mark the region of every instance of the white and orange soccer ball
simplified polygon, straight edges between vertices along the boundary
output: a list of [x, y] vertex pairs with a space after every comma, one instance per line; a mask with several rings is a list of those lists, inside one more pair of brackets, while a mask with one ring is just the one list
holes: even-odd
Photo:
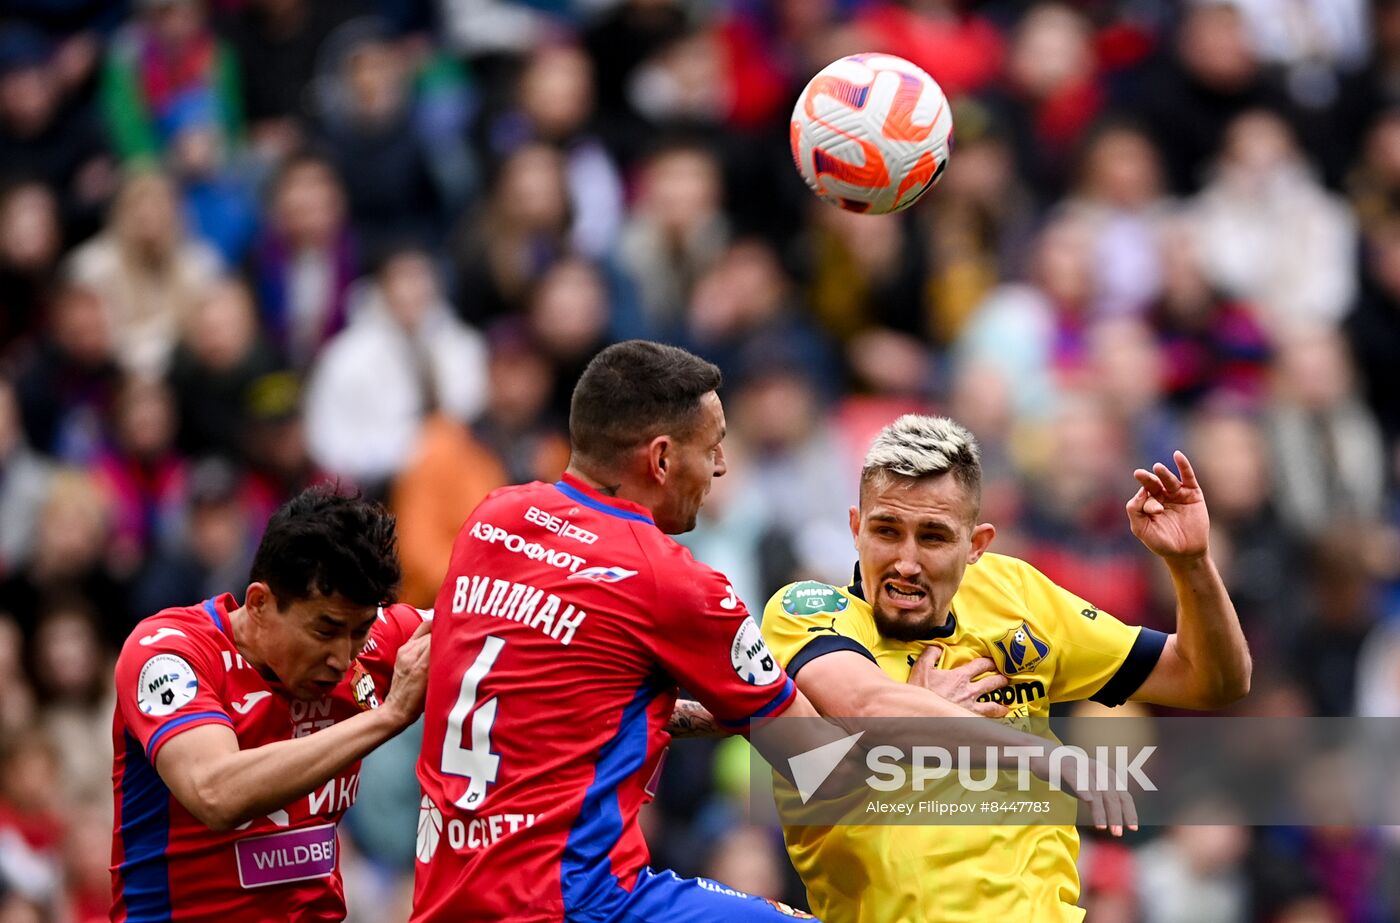
[[796, 103], [790, 125], [791, 150], [799, 172], [820, 198], [847, 210], [875, 214], [894, 212], [909, 207], [939, 180], [948, 163], [953, 125], [947, 98], [937, 83], [923, 70], [901, 57], [867, 52], [842, 58], [825, 67], [809, 82]]

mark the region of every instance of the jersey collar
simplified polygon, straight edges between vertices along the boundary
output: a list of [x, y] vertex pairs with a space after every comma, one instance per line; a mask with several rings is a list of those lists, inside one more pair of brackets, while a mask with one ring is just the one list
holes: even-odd
[[[937, 627], [919, 640], [927, 641], [950, 637], [956, 632], [956, 614], [950, 610], [946, 622], [942, 625]], [[864, 594], [862, 579], [859, 562], [855, 564], [852, 583], [846, 588], [848, 593], [863, 602], [869, 603]]]
[[650, 512], [646, 507], [628, 500], [605, 495], [578, 478], [566, 473], [554, 486], [567, 497], [575, 502], [607, 515], [626, 520], [655, 524]]
[[229, 619], [229, 613], [238, 607], [232, 594], [225, 593], [218, 596], [207, 599], [202, 603], [202, 607], [218, 630], [232, 638], [231, 625]]

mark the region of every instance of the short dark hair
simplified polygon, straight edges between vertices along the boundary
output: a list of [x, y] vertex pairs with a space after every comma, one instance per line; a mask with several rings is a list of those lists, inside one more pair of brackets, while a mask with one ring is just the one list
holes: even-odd
[[395, 531], [395, 518], [380, 505], [355, 494], [343, 494], [336, 485], [319, 485], [302, 491], [277, 510], [270, 519], [253, 560], [250, 580], [267, 584], [281, 609], [291, 602], [319, 596], [339, 596], [357, 606], [381, 606], [395, 601], [401, 578]]
[[722, 377], [718, 367], [683, 349], [644, 340], [628, 340], [607, 347], [588, 364], [572, 394], [569, 425], [572, 451], [582, 458], [607, 465], [618, 460], [621, 454], [663, 433], [682, 438], [689, 436], [697, 422], [702, 396], [721, 387]]

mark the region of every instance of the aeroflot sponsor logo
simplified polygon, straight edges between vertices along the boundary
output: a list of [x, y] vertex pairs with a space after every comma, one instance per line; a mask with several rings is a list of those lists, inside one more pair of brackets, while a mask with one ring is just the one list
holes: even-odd
[[476, 539], [492, 544], [502, 544], [507, 550], [524, 556], [531, 560], [545, 562], [555, 567], [573, 572], [586, 564], [585, 560], [578, 556], [547, 547], [537, 542], [528, 542], [523, 538], [495, 525], [482, 521], [473, 524], [470, 534]]
[[576, 525], [570, 521], [561, 518], [532, 506], [527, 511], [524, 516], [525, 520], [538, 525], [564, 538], [572, 539], [588, 545], [594, 544], [599, 539], [597, 535]]

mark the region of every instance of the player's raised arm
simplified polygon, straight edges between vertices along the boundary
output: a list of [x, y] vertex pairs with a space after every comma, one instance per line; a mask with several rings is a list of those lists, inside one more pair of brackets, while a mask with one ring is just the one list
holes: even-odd
[[1252, 663], [1235, 608], [1209, 552], [1209, 519], [1204, 495], [1185, 453], [1174, 452], [1178, 473], [1159, 461], [1150, 472], [1140, 468], [1133, 473], [1140, 487], [1126, 505], [1132, 531], [1146, 547], [1163, 560], [1169, 570], [1177, 598], [1177, 630], [1167, 640], [1156, 665], [1132, 696], [1134, 700], [1175, 707], [1207, 710], [1225, 707], [1249, 693]]
[[241, 749], [232, 727], [214, 722], [176, 736], [158, 751], [155, 768], [176, 799], [193, 815], [215, 832], [229, 830], [248, 820], [276, 810], [313, 791], [413, 723], [421, 713], [429, 659], [431, 622], [423, 622], [411, 639], [399, 649], [390, 690], [381, 705], [307, 736]]

